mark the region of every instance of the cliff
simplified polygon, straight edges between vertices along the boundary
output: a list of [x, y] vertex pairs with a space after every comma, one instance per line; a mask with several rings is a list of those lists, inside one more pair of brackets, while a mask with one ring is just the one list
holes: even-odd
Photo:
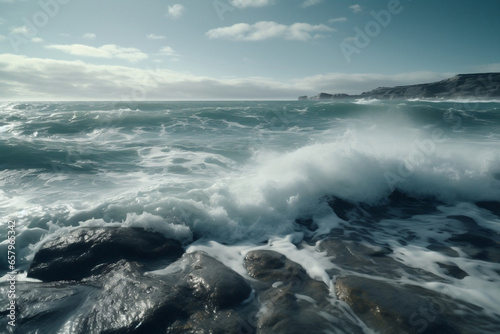
[[459, 74], [451, 78], [436, 82], [430, 83], [402, 86], [390, 87], [380, 87], [370, 91], [358, 95], [336, 94], [332, 94], [322, 93], [309, 99], [318, 99], [355, 98], [382, 99], [410, 99], [415, 98], [434, 99], [457, 98], [474, 98], [489, 99], [500, 98], [500, 73], [478, 73], [476, 74]]

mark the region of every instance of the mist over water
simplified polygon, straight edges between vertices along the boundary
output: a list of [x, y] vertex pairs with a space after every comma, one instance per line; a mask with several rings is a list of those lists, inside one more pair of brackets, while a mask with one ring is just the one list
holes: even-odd
[[[400, 279], [465, 299], [493, 314], [500, 308], [500, 264], [472, 259], [463, 253], [455, 258], [427, 249], [431, 243], [445, 244], [452, 233], [463, 229], [450, 216], [465, 215], [474, 219], [481, 228], [500, 234], [500, 218], [476, 203], [500, 201], [500, 103], [468, 101], [345, 101], [325, 102], [299, 101], [295, 102], [145, 102], [132, 105], [108, 102], [6, 103], [0, 105], [0, 214], [2, 227], [9, 219], [17, 222], [18, 267], [26, 269], [41, 242], [79, 226], [119, 225], [143, 227], [179, 240], [190, 250], [202, 249], [242, 273], [240, 260], [246, 250], [263, 247], [281, 252], [305, 266], [312, 277], [330, 284], [334, 277], [328, 274], [328, 261], [317, 250], [293, 246], [304, 239], [315, 242], [325, 236], [358, 228], [332, 210], [329, 202], [333, 197], [361, 207], [391, 206], [390, 195], [396, 192], [428, 201], [438, 210], [409, 214], [398, 207], [388, 208], [392, 215], [383, 219], [365, 216], [362, 241], [391, 248], [395, 260], [446, 279], [448, 275], [435, 263], [449, 261], [466, 271], [469, 277], [459, 281], [430, 283], [422, 277], [410, 276]], [[310, 231], [296, 222], [301, 219], [311, 219], [318, 228]], [[0, 251], [6, 250], [6, 229], [0, 229]], [[8, 271], [5, 257], [0, 260], [2, 275]]]

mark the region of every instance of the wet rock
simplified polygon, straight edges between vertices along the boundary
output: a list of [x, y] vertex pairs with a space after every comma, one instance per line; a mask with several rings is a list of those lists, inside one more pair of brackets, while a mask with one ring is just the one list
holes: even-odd
[[335, 285], [338, 298], [350, 305], [353, 310], [367, 325], [375, 330], [388, 334], [415, 333], [459, 333], [453, 324], [449, 323], [442, 315], [447, 305], [440, 301], [426, 298], [403, 287], [361, 277], [351, 276], [337, 278]]
[[298, 225], [306, 227], [307, 229], [311, 231], [315, 231], [318, 229], [318, 225], [316, 224], [312, 218], [300, 218], [295, 220], [295, 224], [296, 222]]
[[[347, 241], [333, 238], [329, 238], [321, 241], [318, 245], [318, 251], [325, 252], [331, 257], [331, 262], [342, 269], [353, 271], [364, 274], [379, 276], [393, 279], [402, 277], [409, 274], [438, 281], [443, 279], [433, 274], [417, 268], [409, 267], [388, 256], [393, 252], [389, 248], [372, 245], [370, 247], [355, 241]], [[335, 269], [327, 271], [332, 275], [337, 275], [341, 273], [341, 270]]]
[[24, 282], [19, 282], [17, 303], [18, 307], [18, 327], [23, 329], [23, 333], [56, 333], [65, 332], [78, 334], [89, 333], [153, 333], [155, 329], [164, 328], [177, 317], [184, 313], [180, 303], [174, 297], [179, 294], [179, 289], [170, 286], [155, 278], [144, 277], [138, 264], [121, 260], [107, 267], [99, 276], [95, 276], [83, 283], [69, 282], [44, 282], [40, 283]]
[[237, 306], [250, 296], [252, 289], [243, 277], [217, 260], [209, 256], [203, 252], [196, 252], [194, 253], [184, 254], [180, 261], [184, 269], [178, 274], [172, 277], [180, 277], [181, 285], [187, 285], [193, 292], [194, 296], [204, 301], [204, 303], [212, 308], [224, 308]]
[[486, 209], [490, 211], [499, 217], [500, 217], [500, 202], [492, 201], [479, 201], [481, 202], [477, 202], [476, 205], [481, 208]]
[[100, 265], [114, 263], [122, 259], [133, 261], [141, 261], [145, 266], [155, 261], [164, 263], [173, 261], [180, 257], [184, 251], [179, 242], [175, 240], [166, 238], [159, 234], [146, 231], [142, 229], [130, 228], [102, 227], [79, 228], [65, 235], [61, 235], [57, 239], [46, 242], [35, 255], [27, 276], [45, 281], [80, 280], [91, 275], [91, 270]]
[[459, 215], [454, 216], [449, 216], [446, 218], [454, 219], [461, 222], [468, 232], [454, 235], [447, 240], [451, 244], [460, 247], [469, 257], [476, 259], [500, 263], [500, 234], [480, 226], [475, 220], [467, 216]]
[[330, 291], [325, 283], [311, 279], [303, 267], [277, 252], [266, 250], [248, 252], [244, 264], [250, 276], [256, 279], [252, 286], [256, 289], [260, 312], [256, 317], [257, 333], [265, 334], [294, 333], [324, 333], [335, 329], [351, 333], [362, 333], [361, 327], [347, 319], [341, 309], [334, 307], [328, 298]]
[[464, 271], [454, 264], [446, 264], [438, 262], [437, 263], [440, 268], [444, 269], [446, 275], [453, 277], [457, 279], [462, 279], [468, 276], [470, 276]]
[[355, 204], [352, 203], [337, 197], [332, 197], [328, 203], [338, 217], [346, 221], [350, 219], [358, 216], [362, 214]]
[[350, 275], [337, 278], [335, 285], [336, 293], [339, 299], [349, 304], [356, 315], [375, 331], [386, 334], [446, 333], [451, 334], [457, 333], [462, 334], [485, 334], [498, 331], [500, 327], [500, 319], [497, 315], [485, 313], [483, 309], [460, 299], [460, 292], [448, 290], [449, 294], [443, 294], [412, 285], [402, 285]]
[[438, 243], [434, 243], [427, 246], [427, 250], [428, 249], [432, 251], [438, 252], [450, 257], [459, 257], [459, 253], [455, 250], [447, 246], [442, 245]]
[[436, 207], [442, 203], [433, 197], [414, 197], [395, 189], [384, 201], [385, 202], [378, 205], [374, 205], [365, 203], [353, 203], [334, 196], [330, 196], [328, 203], [338, 217], [346, 221], [363, 220], [367, 220], [368, 226], [372, 226], [374, 222], [393, 217], [404, 218], [409, 218], [415, 215], [426, 213], [430, 213], [436, 211]]
[[[144, 266], [136, 262], [121, 260], [115, 263], [98, 266], [92, 270], [92, 274], [80, 281], [65, 281], [33, 283], [29, 282], [18, 283], [18, 325], [29, 333], [57, 333], [63, 331], [77, 334], [96, 333], [144, 334], [157, 333], [254, 333], [254, 328], [243, 321], [249, 312], [256, 312], [252, 305], [241, 305], [251, 292], [251, 287], [242, 277], [216, 260], [201, 252], [185, 254], [181, 259], [166, 267], [174, 270], [166, 270], [164, 274], [154, 274], [157, 272], [144, 272]], [[8, 286], [0, 286], [2, 293]]]

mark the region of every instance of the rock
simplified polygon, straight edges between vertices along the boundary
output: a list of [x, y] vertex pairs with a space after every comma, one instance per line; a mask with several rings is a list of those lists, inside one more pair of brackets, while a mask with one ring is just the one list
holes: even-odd
[[481, 208], [486, 209], [490, 211], [499, 217], [500, 217], [500, 202], [492, 201], [479, 201], [481, 202], [477, 202], [476, 205]]
[[138, 264], [121, 260], [114, 264], [107, 266], [106, 270], [88, 280], [83, 284], [74, 281], [33, 283], [29, 282], [18, 282], [18, 295], [17, 301], [18, 309], [17, 326], [23, 329], [23, 333], [58, 333], [65, 332], [78, 334], [91, 333], [154, 333], [156, 329], [163, 328], [180, 316], [185, 316], [179, 298], [175, 298], [179, 293], [179, 289], [168, 285], [158, 279], [144, 276]]
[[454, 216], [449, 216], [446, 218], [454, 219], [462, 223], [465, 228], [466, 228], [467, 232], [454, 235], [447, 240], [451, 245], [457, 246], [469, 256], [476, 259], [500, 263], [500, 235], [493, 231], [480, 226], [475, 220], [470, 217], [461, 215], [456, 215]]
[[360, 94], [371, 98], [384, 99], [432, 98], [494, 98], [500, 96], [500, 73], [479, 73], [477, 74], [460, 74], [448, 79], [432, 83], [393, 87], [380, 87], [371, 91]]
[[162, 263], [174, 261], [181, 256], [184, 251], [179, 242], [175, 240], [166, 238], [159, 234], [134, 228], [98, 227], [76, 229], [65, 235], [61, 235], [57, 239], [46, 242], [35, 255], [27, 276], [45, 281], [80, 280], [90, 275], [92, 270], [99, 265], [114, 263], [122, 259], [133, 261], [140, 261], [146, 265], [156, 261]]
[[335, 283], [335, 288], [338, 298], [348, 304], [357, 316], [376, 332], [387, 334], [445, 333], [452, 334], [484, 334], [491, 333], [492, 328], [500, 328], [500, 317], [493, 315], [488, 315], [481, 308], [462, 300], [416, 286], [397, 284], [350, 275], [338, 277]]
[[331, 275], [338, 275], [344, 270], [354, 271], [360, 273], [370, 275], [380, 276], [392, 279], [400, 278], [406, 275], [415, 275], [430, 280], [441, 281], [445, 280], [433, 274], [417, 268], [408, 267], [388, 256], [393, 252], [389, 248], [373, 245], [369, 247], [356, 241], [350, 241], [333, 238], [328, 238], [319, 242], [318, 246], [318, 250], [322, 252], [326, 252], [330, 257], [331, 262], [341, 269], [334, 269], [327, 271]]
[[330, 331], [338, 330], [350, 333], [364, 333], [360, 327], [346, 318], [342, 310], [334, 307], [328, 298], [329, 290], [325, 283], [311, 279], [302, 266], [290, 260], [285, 256], [277, 252], [266, 250], [250, 251], [245, 258], [245, 267], [250, 275], [258, 281], [253, 285], [256, 290], [260, 311], [256, 320], [257, 333], [261, 334], [298, 333], [324, 333]]
[[[368, 326], [377, 331], [388, 334], [415, 333], [459, 333], [452, 324], [442, 317], [442, 302], [435, 306], [433, 305], [438, 302], [423, 297], [417, 293], [413, 293], [408, 289], [383, 282], [361, 277], [351, 276], [344, 276], [337, 279], [335, 285], [338, 298], [350, 305], [353, 310]], [[425, 320], [425, 314], [421, 314], [421, 309], [427, 312], [434, 306], [437, 311], [439, 307], [439, 312], [432, 312], [428, 319], [435, 319], [431, 322]]]
[[[130, 333], [139, 334], [162, 333], [254, 333], [254, 328], [244, 321], [250, 312], [256, 312], [254, 305], [241, 305], [251, 292], [251, 287], [240, 275], [204, 253], [199, 252], [186, 255], [166, 268], [174, 268], [163, 274], [145, 273], [142, 264], [121, 259], [113, 264], [99, 265], [100, 269], [94, 268], [91, 275], [79, 281], [64, 281], [35, 283], [29, 282], [18, 282], [18, 326], [27, 332], [58, 333], [63, 331], [76, 334], [97, 333]], [[0, 292], [6, 292], [8, 285], [0, 285]]]
[[308, 100], [308, 96], [300, 96], [298, 99], [299, 101], [302, 100]]
[[333, 94], [322, 93], [310, 99], [330, 99], [335, 98], [341, 95], [340, 97], [373, 99], [402, 99], [425, 98], [435, 99], [438, 98], [472, 98], [491, 99], [500, 97], [500, 73], [477, 73], [473, 74], [459, 74], [453, 77], [438, 82], [392, 87], [379, 87], [370, 91], [364, 92], [360, 95], [355, 95], [341, 96], [345, 94]]
[[217, 260], [202, 252], [196, 252], [194, 253], [184, 254], [180, 261], [184, 269], [181, 273], [181, 282], [185, 282], [193, 292], [193, 294], [211, 308], [226, 308], [240, 305], [245, 299], [249, 298], [252, 288], [243, 277]]

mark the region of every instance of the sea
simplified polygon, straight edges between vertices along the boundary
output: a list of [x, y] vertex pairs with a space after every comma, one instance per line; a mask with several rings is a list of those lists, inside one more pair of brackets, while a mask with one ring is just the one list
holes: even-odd
[[[477, 306], [477, 311], [500, 319], [500, 110], [500, 101], [465, 100], [345, 100], [268, 101], [118, 102], [1, 102], [0, 108], [0, 278], [7, 280], [8, 223], [15, 221], [18, 280], [31, 280], [25, 276], [35, 253], [44, 242], [82, 226], [116, 226], [141, 227], [181, 241], [187, 252], [202, 250], [244, 275], [243, 255], [254, 248], [278, 251], [303, 266], [312, 278], [326, 283], [335, 299], [331, 259], [315, 245], [325, 238], [349, 239], [375, 247], [384, 247], [395, 261], [417, 270], [398, 277], [385, 278], [372, 271], [373, 278], [420, 286]], [[458, 277], [445, 269], [451, 266], [466, 274]], [[432, 276], [417, 273], [427, 273], [439, 278], [439, 283], [428, 279]], [[394, 202], [394, 196], [407, 199]]]

